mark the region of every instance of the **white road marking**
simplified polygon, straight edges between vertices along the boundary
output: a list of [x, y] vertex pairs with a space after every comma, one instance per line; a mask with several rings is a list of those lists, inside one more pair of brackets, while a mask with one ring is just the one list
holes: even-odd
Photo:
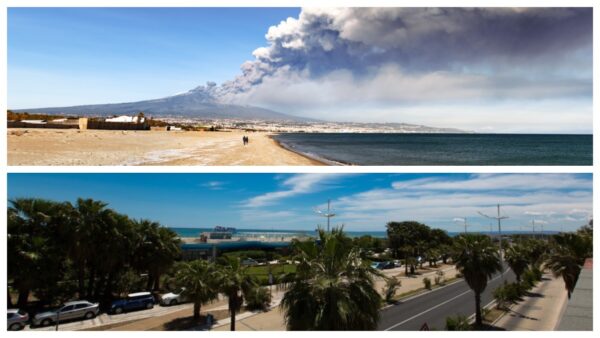
[[[448, 303], [470, 292], [472, 292], [473, 291], [469, 289], [469, 290], [462, 293], [432, 307], [403, 321], [392, 326], [384, 330], [384, 331], [388, 331], [394, 328], [404, 324], [420, 316]], [[502, 277], [508, 270], [507, 268], [504, 272], [503, 272], [498, 276], [489, 281], [490, 282]]]

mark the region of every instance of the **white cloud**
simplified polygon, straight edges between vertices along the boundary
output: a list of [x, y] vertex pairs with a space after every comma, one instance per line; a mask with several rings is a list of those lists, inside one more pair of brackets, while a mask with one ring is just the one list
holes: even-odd
[[449, 180], [445, 177], [441, 178], [429, 178], [407, 181], [395, 182], [391, 185], [394, 189], [425, 190], [451, 190], [455, 191], [476, 190], [524, 190], [522, 191], [545, 189], [551, 190], [566, 189], [585, 189], [590, 188], [589, 181], [575, 176], [559, 174], [545, 174], [541, 175], [521, 174], [474, 174], [471, 178], [464, 180]]
[[208, 181], [210, 182], [203, 183], [202, 186], [211, 190], [221, 190], [226, 183], [227, 182], [215, 181]]
[[469, 178], [458, 180], [447, 177], [417, 179], [394, 183], [394, 188], [369, 190], [339, 199], [334, 201], [341, 221], [349, 225], [348, 229], [381, 228], [389, 221], [415, 220], [450, 230], [458, 230], [456, 222], [463, 221], [462, 215], [466, 216], [473, 230], [489, 230], [490, 222], [495, 226], [495, 221], [488, 221], [477, 213], [496, 215], [496, 204], [501, 204], [501, 214], [510, 217], [502, 223], [505, 230], [518, 230], [523, 227], [529, 228], [532, 216], [548, 225], [545, 230], [559, 229], [563, 226], [575, 228], [580, 226], [585, 219], [572, 216], [572, 210], [592, 211], [592, 189], [591, 180], [568, 174], [521, 174], [485, 175], [473, 175]]
[[245, 204], [246, 207], [260, 207], [276, 203], [283, 199], [292, 197], [298, 195], [310, 193], [324, 189], [323, 184], [339, 177], [341, 175], [335, 174], [298, 174], [287, 179], [282, 183], [283, 189], [278, 191], [270, 192], [250, 198]]

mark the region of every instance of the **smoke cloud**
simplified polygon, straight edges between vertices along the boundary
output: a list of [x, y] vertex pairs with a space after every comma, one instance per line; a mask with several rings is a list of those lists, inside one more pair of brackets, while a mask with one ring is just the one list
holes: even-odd
[[[212, 84], [198, 88], [223, 102], [258, 105], [284, 112], [313, 117], [343, 120], [369, 120], [363, 116], [366, 108], [378, 118], [396, 122], [410, 122], [411, 116], [402, 112], [420, 110], [425, 121], [439, 116], [439, 105], [480, 106], [502, 106], [505, 112], [507, 102], [527, 102], [534, 121], [558, 113], [546, 109], [547, 104], [538, 109], [531, 103], [547, 100], [556, 101], [565, 106], [565, 101], [577, 103], [572, 107], [590, 114], [584, 122], [591, 126], [592, 65], [592, 8], [582, 8], [304, 8], [298, 18], [288, 18], [266, 32], [267, 45], [253, 51], [254, 59], [241, 65], [241, 75], [219, 86]], [[498, 112], [491, 108], [482, 113], [491, 117]]]

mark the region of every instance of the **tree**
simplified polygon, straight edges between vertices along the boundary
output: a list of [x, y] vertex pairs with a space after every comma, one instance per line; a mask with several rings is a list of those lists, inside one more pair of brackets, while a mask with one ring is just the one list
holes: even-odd
[[517, 243], [512, 245], [505, 250], [505, 259], [507, 263], [516, 275], [517, 282], [521, 282], [521, 277], [527, 268], [529, 263], [528, 259], [529, 255], [527, 248], [522, 245]]
[[[64, 232], [59, 230], [62, 224], [67, 222], [68, 205], [41, 199], [22, 198], [10, 201], [11, 206], [8, 210], [7, 221], [7, 229], [8, 277], [18, 294], [17, 306], [22, 307], [26, 306], [29, 296], [32, 291], [42, 290], [47, 291], [47, 285], [57, 285], [63, 275], [66, 265], [66, 256], [60, 244], [64, 240], [59, 236]], [[50, 298], [54, 298], [58, 294], [46, 293]]]
[[553, 237], [554, 244], [549, 257], [547, 261], [547, 265], [556, 277], [561, 276], [564, 281], [568, 296], [570, 298], [576, 284], [580, 272], [586, 257], [591, 257], [593, 253], [592, 244], [592, 238], [584, 235], [572, 233], [561, 233]]
[[146, 289], [150, 290], [158, 290], [160, 287], [160, 277], [172, 266], [174, 262], [180, 255], [180, 241], [176, 233], [169, 229], [162, 227], [159, 223], [148, 220], [141, 220], [137, 221], [133, 221], [133, 226], [137, 229], [138, 237], [134, 253], [135, 263], [137, 269], [148, 274]]
[[320, 229], [318, 240], [298, 241], [293, 242], [294, 260], [298, 262], [296, 271], [284, 277], [286, 291], [281, 303], [287, 328], [291, 330], [373, 330], [377, 327], [381, 298], [375, 289], [373, 277], [383, 275], [369, 265], [369, 261], [361, 259], [360, 249], [352, 245], [352, 241], [343, 233], [343, 229], [334, 228], [331, 232], [326, 232]]
[[488, 280], [496, 273], [502, 270], [500, 258], [497, 249], [488, 236], [476, 234], [465, 234], [457, 237], [454, 244], [454, 249], [453, 260], [456, 264], [456, 267], [460, 272], [469, 286], [475, 292], [475, 303], [476, 325], [482, 325], [481, 304], [481, 294], [487, 286]]
[[196, 260], [194, 261], [181, 263], [177, 268], [176, 279], [178, 285], [185, 288], [184, 293], [187, 298], [193, 302], [193, 315], [194, 319], [199, 319], [202, 304], [217, 299], [219, 287], [216, 282], [217, 280], [217, 269], [215, 264], [202, 260]]
[[31, 292], [46, 305], [74, 298], [93, 300], [110, 301], [114, 295], [113, 290], [130, 290], [139, 280], [140, 274], [152, 275], [152, 284], [158, 289], [157, 281], [161, 274], [168, 270], [179, 256], [179, 241], [175, 233], [155, 223], [147, 221], [152, 226], [143, 226], [124, 215], [107, 208], [107, 203], [90, 199], [78, 199], [74, 206], [67, 202], [57, 202], [40, 199], [23, 198], [11, 201], [8, 210], [7, 239], [8, 265], [8, 275], [11, 288], [18, 293], [20, 308], [25, 306]]
[[249, 294], [257, 285], [252, 276], [248, 273], [247, 268], [241, 265], [239, 258], [227, 257], [224, 265], [220, 267], [217, 280], [220, 286], [220, 291], [228, 298], [228, 306], [231, 318], [230, 325], [230, 330], [235, 331], [236, 314], [241, 308], [245, 295]]

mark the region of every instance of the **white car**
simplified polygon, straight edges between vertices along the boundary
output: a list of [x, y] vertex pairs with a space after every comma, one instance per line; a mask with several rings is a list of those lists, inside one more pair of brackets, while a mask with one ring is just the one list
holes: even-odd
[[175, 305], [182, 303], [184, 303], [188, 301], [187, 297], [184, 294], [185, 288], [181, 287], [179, 290], [165, 294], [162, 295], [160, 301], [161, 305], [166, 305], [170, 306]]

